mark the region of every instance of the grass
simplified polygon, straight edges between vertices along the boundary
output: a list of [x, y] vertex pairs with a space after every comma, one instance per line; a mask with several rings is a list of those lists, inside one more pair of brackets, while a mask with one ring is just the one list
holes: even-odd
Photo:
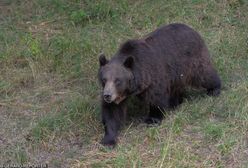
[[[0, 115], [1, 119], [0, 128], [0, 164], [47, 164], [51, 167], [215, 167], [247, 167], [248, 150], [247, 146], [248, 118], [248, 65], [248, 18], [247, 14], [248, 4], [246, 0], [197, 0], [169, 1], [159, 0], [155, 1], [141, 0], [134, 1], [124, 0], [117, 1], [111, 0], [69, 0], [42, 0], [22, 1], [4, 0], [0, 5]], [[104, 52], [110, 58], [121, 43], [128, 39], [139, 38], [154, 30], [159, 26], [175, 22], [182, 22], [191, 26], [201, 33], [209, 47], [214, 65], [220, 74], [223, 84], [222, 94], [218, 97], [209, 97], [200, 92], [189, 91], [188, 97], [181, 106], [166, 113], [162, 126], [147, 128], [145, 124], [132, 120], [127, 125], [121, 132], [118, 146], [112, 150], [102, 147], [99, 142], [103, 134], [103, 130], [100, 120], [99, 94], [101, 89], [97, 83], [98, 54]], [[137, 107], [131, 107], [132, 116], [141, 111], [137, 103]]]

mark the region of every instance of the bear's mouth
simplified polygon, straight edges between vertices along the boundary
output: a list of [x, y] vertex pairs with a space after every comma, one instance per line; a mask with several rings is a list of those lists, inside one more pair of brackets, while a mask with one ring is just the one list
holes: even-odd
[[123, 101], [126, 97], [127, 96], [119, 96], [113, 101], [117, 104], [118, 104]]
[[112, 99], [108, 99], [104, 98], [104, 100], [106, 103], [110, 103], [115, 102], [113, 103], [118, 104], [122, 102], [126, 97], [127, 96], [117, 96], [116, 98]]

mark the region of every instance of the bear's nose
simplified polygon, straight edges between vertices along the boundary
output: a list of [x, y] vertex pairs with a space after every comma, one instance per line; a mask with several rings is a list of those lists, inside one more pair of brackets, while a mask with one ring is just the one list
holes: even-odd
[[103, 96], [105, 101], [110, 102], [111, 100], [111, 95], [109, 94], [104, 94]]

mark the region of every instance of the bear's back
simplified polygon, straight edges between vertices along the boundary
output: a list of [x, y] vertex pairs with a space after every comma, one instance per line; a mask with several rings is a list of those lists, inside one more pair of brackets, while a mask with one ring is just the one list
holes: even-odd
[[179, 59], [193, 57], [200, 57], [201, 55], [202, 48], [206, 48], [205, 44], [203, 40], [199, 34], [194, 30], [188, 26], [183, 24], [175, 23], [174, 24], [170, 24], [159, 28], [153, 32], [147, 35], [144, 39], [147, 44], [152, 47], [155, 52], [156, 50], [156, 54], [153, 56], [157, 56], [166, 57], [167, 61], [172, 57], [174, 58], [172, 59]]

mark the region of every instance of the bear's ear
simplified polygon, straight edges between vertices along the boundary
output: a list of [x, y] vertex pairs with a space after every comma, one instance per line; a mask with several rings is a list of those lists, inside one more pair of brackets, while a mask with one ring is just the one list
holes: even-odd
[[99, 62], [100, 66], [103, 66], [108, 63], [108, 61], [105, 56], [104, 54], [100, 54], [99, 58]]
[[134, 60], [132, 56], [129, 56], [129, 58], [128, 56], [124, 62], [124, 66], [128, 68], [132, 68], [133, 66]]
[[121, 53], [126, 54], [130, 54], [134, 52], [138, 46], [138, 42], [139, 44], [138, 40], [129, 40], [127, 41], [121, 46], [120, 51]]

